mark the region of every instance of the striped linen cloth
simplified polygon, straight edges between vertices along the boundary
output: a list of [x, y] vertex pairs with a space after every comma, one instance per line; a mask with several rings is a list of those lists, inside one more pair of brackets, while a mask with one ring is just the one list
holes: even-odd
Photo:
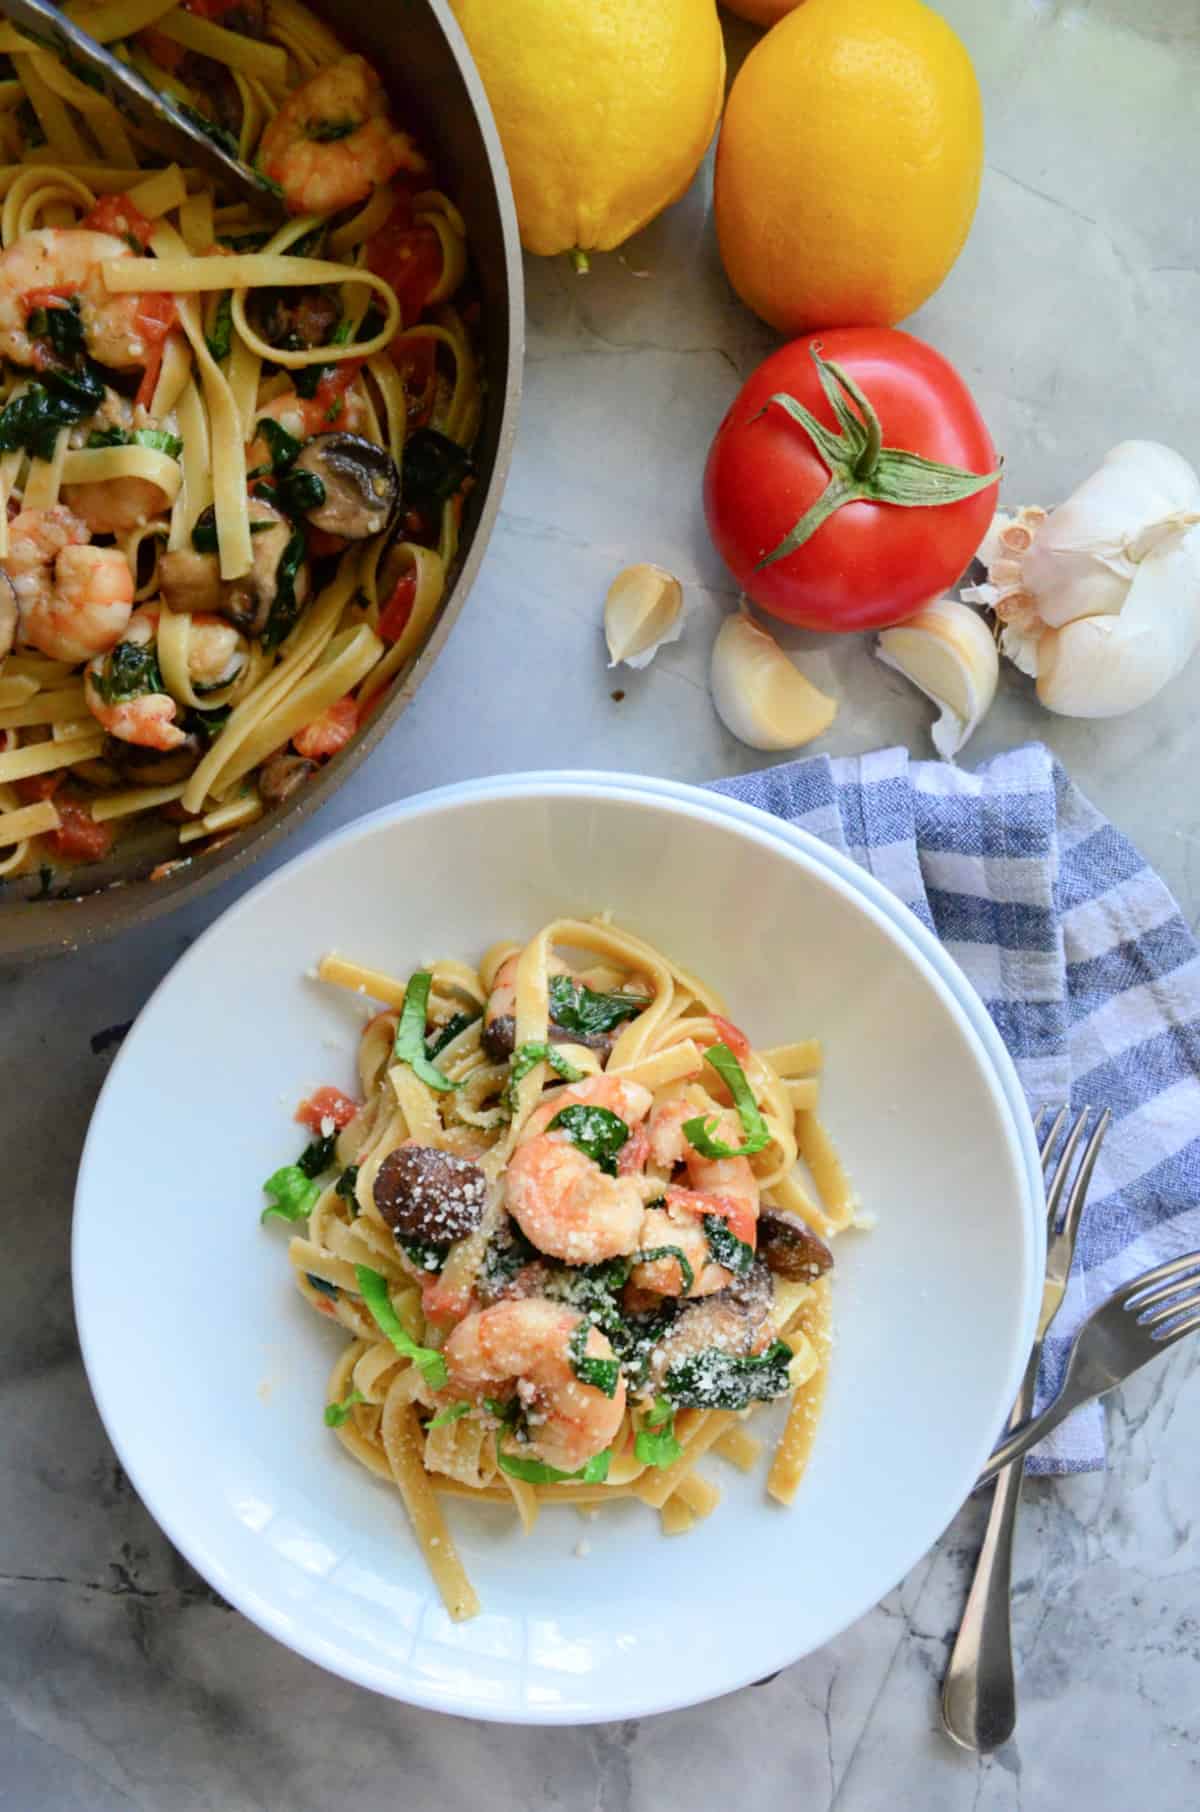
[[[817, 835], [860, 863], [931, 927], [982, 998], [1014, 1060], [1029, 1102], [1108, 1106], [1114, 1117], [1095, 1175], [1067, 1294], [1046, 1344], [1039, 1383], [1038, 1407], [1058, 1392], [1071, 1339], [1088, 1313], [1123, 1281], [1166, 1259], [1200, 1247], [1200, 958], [1195, 940], [1167, 888], [1127, 840], [1088, 803], [1044, 746], [1032, 745], [998, 756], [973, 774], [943, 763], [911, 761], [902, 748], [846, 758], [814, 757], [716, 783], [715, 789]], [[1104, 1427], [1100, 1404], [1087, 1405], [1029, 1458], [1031, 1472], [1067, 1473], [1098, 1469], [1104, 1464]]]

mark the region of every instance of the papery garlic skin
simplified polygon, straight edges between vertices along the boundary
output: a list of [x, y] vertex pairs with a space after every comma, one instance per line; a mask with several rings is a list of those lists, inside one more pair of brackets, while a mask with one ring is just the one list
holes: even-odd
[[729, 732], [754, 749], [779, 752], [801, 746], [823, 733], [835, 718], [838, 705], [809, 682], [770, 635], [742, 611], [725, 619], [715, 641], [710, 662], [710, 690], [716, 711]]
[[679, 639], [683, 629], [683, 593], [680, 581], [664, 569], [648, 562], [625, 568], [612, 583], [607, 594], [604, 617], [610, 669], [622, 663], [636, 670], [646, 668], [660, 648]]
[[973, 733], [994, 700], [998, 682], [999, 660], [994, 637], [979, 614], [967, 604], [948, 598], [933, 600], [909, 620], [879, 634], [875, 652], [882, 663], [905, 676], [939, 708], [939, 715], [930, 730], [934, 747], [944, 759], [951, 762]]

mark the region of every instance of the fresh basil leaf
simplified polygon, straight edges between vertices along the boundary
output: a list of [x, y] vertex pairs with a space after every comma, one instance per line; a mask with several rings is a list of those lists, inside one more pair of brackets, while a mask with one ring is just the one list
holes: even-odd
[[469, 1414], [475, 1405], [468, 1401], [459, 1401], [442, 1410], [425, 1425], [428, 1431], [452, 1423]]
[[740, 1063], [726, 1044], [718, 1043], [705, 1051], [704, 1058], [728, 1086], [747, 1139], [740, 1147], [732, 1147], [713, 1137], [710, 1129], [719, 1123], [715, 1117], [698, 1117], [684, 1123], [683, 1131], [692, 1147], [707, 1157], [749, 1156], [762, 1150], [771, 1142], [771, 1134]]
[[683, 1449], [674, 1432], [675, 1407], [668, 1399], [660, 1396], [656, 1398], [652, 1407], [646, 1414], [635, 1436], [635, 1457], [644, 1465], [657, 1468], [668, 1467], [681, 1457]]
[[579, 1321], [568, 1342], [568, 1354], [573, 1371], [581, 1384], [598, 1390], [609, 1399], [615, 1398], [620, 1376], [620, 1367], [617, 1358], [606, 1359], [588, 1356], [585, 1349], [592, 1325], [585, 1317]]
[[582, 1151], [608, 1175], [617, 1175], [617, 1156], [631, 1135], [629, 1125], [610, 1109], [577, 1103], [564, 1108], [549, 1122], [548, 1131], [561, 1129], [566, 1132], [574, 1145]]
[[307, 552], [307, 542], [303, 531], [297, 527], [293, 531], [280, 557], [276, 570], [276, 593], [262, 638], [263, 649], [270, 652], [285, 640], [300, 617], [301, 605], [296, 592], [296, 581]]
[[355, 1164], [344, 1168], [335, 1185], [335, 1194], [348, 1202], [352, 1218], [356, 1218], [359, 1212], [356, 1194], [356, 1188], [359, 1166]]
[[281, 424], [269, 417], [263, 415], [256, 424], [256, 435], [266, 443], [273, 470], [277, 473], [290, 467], [302, 449], [303, 442], [283, 428]]
[[93, 684], [105, 704], [118, 704], [165, 690], [153, 642], [143, 645], [130, 642], [119, 642], [105, 658], [100, 673], [93, 676]]
[[353, 1388], [341, 1402], [327, 1404], [324, 1411], [324, 1423], [330, 1427], [338, 1427], [343, 1425], [356, 1405], [364, 1403], [366, 1399], [357, 1388]]
[[633, 1256], [632, 1262], [636, 1264], [664, 1258], [673, 1258], [679, 1263], [684, 1296], [692, 1290], [695, 1279], [694, 1269], [681, 1248], [672, 1244], [658, 1247], [638, 1250]]
[[483, 1407], [505, 1426], [515, 1425], [520, 1416], [520, 1402], [515, 1396], [506, 1401], [489, 1397], [482, 1398]]
[[584, 1073], [569, 1062], [552, 1044], [542, 1041], [527, 1041], [514, 1052], [510, 1061], [510, 1072], [503, 1096], [503, 1102], [511, 1114], [516, 1111], [518, 1087], [521, 1081], [540, 1063], [544, 1062], [564, 1081], [574, 1083], [583, 1080]]
[[596, 992], [566, 974], [550, 977], [549, 990], [551, 1017], [560, 1028], [586, 1036], [608, 1032], [625, 1020], [637, 1017], [650, 1003], [650, 998], [628, 994]]
[[403, 498], [408, 506], [432, 513], [457, 492], [475, 468], [469, 452], [453, 440], [433, 429], [425, 427], [417, 430], [405, 440], [402, 479]]
[[409, 1065], [419, 1079], [436, 1092], [445, 1093], [457, 1090], [464, 1085], [449, 1080], [430, 1062], [425, 1053], [426, 1022], [428, 998], [432, 982], [432, 972], [420, 971], [411, 976], [406, 987], [404, 1002], [398, 1021], [393, 1053], [395, 1060]]
[[734, 1234], [725, 1219], [715, 1213], [702, 1216], [702, 1223], [713, 1262], [738, 1275], [748, 1270], [753, 1263], [754, 1255], [753, 1249]]
[[264, 1193], [273, 1198], [260, 1217], [262, 1224], [272, 1217], [292, 1222], [307, 1218], [321, 1193], [319, 1186], [304, 1174], [297, 1164], [282, 1167], [272, 1174], [263, 1185]]
[[355, 1265], [355, 1272], [362, 1298], [375, 1323], [398, 1351], [414, 1363], [434, 1389], [444, 1389], [449, 1378], [443, 1355], [434, 1349], [423, 1347], [408, 1334], [392, 1307], [385, 1277], [369, 1266]]
[[209, 353], [216, 362], [220, 363], [229, 356], [232, 346], [233, 335], [232, 292], [226, 291], [221, 294], [214, 316], [211, 330], [205, 337]]
[[306, 1177], [314, 1180], [332, 1165], [336, 1140], [336, 1134], [316, 1138], [309, 1143], [297, 1161], [297, 1166]]
[[716, 1137], [713, 1130], [719, 1126], [720, 1122], [718, 1115], [698, 1116], [683, 1122], [682, 1130], [690, 1145], [701, 1155], [710, 1159], [721, 1159], [739, 1156], [750, 1156], [764, 1149], [770, 1142], [770, 1134], [765, 1132], [750, 1138], [740, 1146], [732, 1146]]
[[581, 1469], [570, 1474], [533, 1459], [525, 1459], [504, 1450], [497, 1437], [497, 1460], [500, 1470], [511, 1476], [530, 1483], [552, 1483], [566, 1480], [600, 1484], [606, 1479], [611, 1461], [611, 1448], [595, 1456]]
[[708, 1409], [741, 1410], [754, 1401], [768, 1401], [786, 1394], [789, 1390], [788, 1367], [793, 1354], [785, 1342], [777, 1340], [761, 1354], [744, 1358], [718, 1348], [710, 1348], [678, 1362], [668, 1370], [663, 1381], [663, 1392], [676, 1405]]
[[425, 1041], [425, 1055], [432, 1062], [463, 1031], [480, 1018], [480, 1014], [460, 1012], [453, 1015], [446, 1024], [431, 1034]]

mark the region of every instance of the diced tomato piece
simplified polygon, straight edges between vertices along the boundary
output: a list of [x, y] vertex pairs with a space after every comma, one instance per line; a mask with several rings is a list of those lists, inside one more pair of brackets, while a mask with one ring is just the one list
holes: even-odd
[[35, 310], [69, 305], [70, 294], [50, 287], [42, 287], [21, 293], [20, 301], [26, 317]]
[[352, 696], [348, 694], [332, 704], [314, 720], [295, 734], [292, 739], [293, 746], [300, 755], [311, 760], [332, 756], [347, 744], [356, 731], [358, 723], [356, 703]]
[[357, 377], [365, 361], [356, 359], [347, 359], [327, 368], [318, 385], [311, 403], [311, 410], [305, 412], [315, 419], [314, 432], [320, 432], [321, 428], [337, 422], [343, 410], [345, 392]]
[[137, 34], [138, 41], [157, 66], [168, 73], [177, 73], [186, 55], [185, 49], [156, 27], [151, 26], [145, 28]]
[[401, 577], [381, 610], [379, 622], [379, 634], [385, 642], [394, 643], [399, 639], [410, 619], [415, 598], [417, 581], [415, 573], [408, 573]]
[[746, 1035], [735, 1025], [721, 1015], [713, 1013], [711, 1018], [720, 1038], [728, 1047], [739, 1063], [744, 1067], [752, 1056], [752, 1047]]
[[137, 208], [126, 193], [102, 195], [81, 223], [82, 228], [106, 233], [130, 241], [135, 241], [143, 252], [148, 245], [154, 229], [154, 223]]
[[716, 1215], [725, 1220], [732, 1233], [754, 1250], [757, 1238], [757, 1209], [751, 1202], [730, 1196], [672, 1186], [667, 1188], [665, 1196], [668, 1210], [675, 1209], [690, 1213], [701, 1220], [708, 1215]]
[[313, 1095], [300, 1104], [294, 1116], [296, 1122], [307, 1127], [312, 1132], [319, 1134], [323, 1120], [331, 1120], [336, 1130], [340, 1131], [358, 1112], [359, 1104], [332, 1085], [326, 1085], [316, 1090]]
[[244, 0], [182, 0], [183, 8], [195, 16], [212, 21], [219, 20], [242, 4]]
[[69, 799], [58, 799], [57, 806], [61, 822], [57, 830], [48, 834], [48, 840], [55, 854], [71, 862], [89, 862], [97, 860], [107, 854], [113, 841], [114, 827], [107, 823], [98, 823], [93, 819], [90, 809]]
[[441, 278], [443, 267], [442, 243], [433, 227], [413, 220], [411, 198], [401, 194], [385, 224], [367, 242], [366, 258], [368, 267], [392, 286], [400, 302], [404, 324], [409, 327], [417, 320]]
[[162, 344], [177, 320], [177, 310], [174, 297], [166, 292], [147, 292], [139, 297], [135, 323], [138, 334], [151, 348], [161, 348]]
[[61, 771], [20, 778], [14, 784], [23, 803], [30, 804], [40, 802], [53, 797], [65, 779], [65, 774]]

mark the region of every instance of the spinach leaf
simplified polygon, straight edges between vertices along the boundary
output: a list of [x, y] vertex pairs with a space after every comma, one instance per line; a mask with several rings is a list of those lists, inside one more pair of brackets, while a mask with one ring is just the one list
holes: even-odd
[[679, 1263], [684, 1295], [691, 1291], [695, 1280], [694, 1270], [682, 1249], [672, 1244], [648, 1249], [641, 1249], [633, 1255], [632, 1263], [650, 1262], [664, 1258], [673, 1258]]
[[227, 291], [222, 293], [215, 312], [211, 331], [205, 337], [209, 353], [216, 362], [220, 363], [229, 356], [232, 347], [233, 331], [232, 308], [232, 292]]
[[683, 1449], [674, 1432], [675, 1408], [668, 1398], [658, 1396], [643, 1419], [635, 1437], [635, 1456], [643, 1465], [659, 1468], [668, 1467], [681, 1457]]
[[595, 1456], [581, 1469], [572, 1473], [564, 1472], [539, 1461], [522, 1458], [503, 1449], [497, 1436], [497, 1460], [500, 1470], [511, 1476], [530, 1483], [549, 1483], [567, 1480], [601, 1484], [607, 1477], [612, 1455], [610, 1448]]
[[321, 1194], [320, 1188], [296, 1165], [288, 1165], [277, 1170], [263, 1184], [263, 1191], [273, 1199], [261, 1213], [260, 1222], [264, 1223], [271, 1218], [278, 1218], [288, 1222], [295, 1222], [307, 1217]]
[[417, 1238], [407, 1238], [396, 1235], [397, 1243], [409, 1258], [419, 1269], [432, 1274], [440, 1274], [445, 1264], [450, 1248], [449, 1243], [428, 1241]]
[[425, 1055], [431, 1062], [463, 1031], [480, 1018], [480, 1014], [460, 1012], [453, 1015], [449, 1021], [425, 1040]]
[[718, 1348], [710, 1348], [678, 1362], [668, 1370], [663, 1383], [664, 1394], [677, 1405], [709, 1409], [740, 1410], [754, 1401], [767, 1401], [786, 1394], [789, 1389], [788, 1367], [793, 1351], [783, 1340], [776, 1340], [761, 1354], [744, 1358]]
[[26, 331], [33, 338], [47, 340], [61, 366], [73, 367], [86, 360], [86, 344], [79, 297], [75, 295], [66, 305], [43, 307], [32, 310], [26, 319]]
[[355, 1265], [355, 1272], [362, 1298], [375, 1323], [397, 1350], [415, 1364], [434, 1389], [445, 1388], [448, 1376], [446, 1364], [442, 1354], [434, 1349], [423, 1347], [407, 1333], [392, 1307], [385, 1277], [369, 1266]]
[[278, 473], [290, 467], [302, 449], [303, 442], [291, 434], [272, 418], [263, 415], [256, 424], [256, 433], [267, 445], [273, 470]]
[[469, 1414], [474, 1406], [470, 1401], [459, 1401], [442, 1410], [425, 1425], [428, 1431], [454, 1422]]
[[584, 1073], [573, 1065], [551, 1044], [541, 1041], [527, 1041], [514, 1052], [510, 1061], [510, 1072], [503, 1096], [503, 1103], [510, 1114], [516, 1111], [518, 1087], [521, 1081], [540, 1063], [544, 1062], [563, 1080], [570, 1083], [582, 1081]]
[[185, 117], [215, 145], [235, 159], [239, 157], [239, 148], [237, 140], [232, 133], [186, 102], [176, 100], [176, 105]]
[[215, 507], [210, 504], [198, 515], [191, 532], [191, 541], [193, 549], [200, 553], [217, 553], [219, 546], [216, 520]]
[[324, 1423], [330, 1427], [341, 1427], [348, 1418], [354, 1406], [367, 1400], [357, 1388], [353, 1388], [341, 1402], [327, 1404], [324, 1411]]
[[337, 1300], [340, 1294], [339, 1287], [326, 1279], [312, 1273], [305, 1273], [306, 1280], [314, 1290], [332, 1300]]
[[307, 542], [303, 531], [297, 527], [293, 531], [281, 555], [276, 571], [276, 594], [262, 638], [263, 649], [269, 651], [280, 645], [286, 638], [298, 620], [301, 612], [301, 604], [296, 594], [296, 580], [307, 553]]
[[586, 1035], [602, 1034], [611, 1030], [624, 1020], [634, 1018], [650, 1004], [650, 998], [626, 994], [607, 994], [597, 992], [565, 975], [550, 977], [549, 990], [551, 1017], [560, 1028]]
[[727, 1269], [736, 1275], [740, 1275], [750, 1268], [754, 1257], [753, 1249], [734, 1234], [725, 1219], [714, 1213], [702, 1217], [702, 1223], [713, 1262]]
[[96, 411], [104, 399], [104, 382], [89, 369], [76, 374], [48, 370], [42, 374], [42, 383], [32, 383], [24, 393], [9, 403], [0, 414], [0, 451], [25, 450], [38, 459], [52, 459], [59, 428], [72, 426]]
[[730, 1089], [746, 1138], [741, 1147], [733, 1147], [714, 1137], [712, 1129], [719, 1124], [717, 1117], [698, 1116], [685, 1122], [682, 1129], [689, 1143], [702, 1155], [712, 1158], [752, 1155], [764, 1149], [771, 1142], [771, 1136], [740, 1063], [726, 1044], [718, 1043], [704, 1052], [706, 1060]]
[[105, 658], [101, 672], [93, 678], [96, 689], [105, 704], [120, 704], [145, 695], [164, 691], [154, 643], [141, 645], [130, 642], [119, 642]]
[[191, 714], [191, 720], [210, 746], [220, 733], [232, 712], [232, 706], [227, 705], [222, 707], [210, 710], [194, 709]]
[[619, 1360], [587, 1356], [585, 1351], [592, 1324], [584, 1317], [579, 1321], [570, 1338], [568, 1345], [568, 1354], [573, 1371], [581, 1384], [601, 1391], [604, 1396], [611, 1399], [615, 1396], [620, 1376]]
[[476, 468], [467, 449], [435, 430], [424, 426], [416, 431], [405, 441], [402, 474], [402, 490], [406, 505], [431, 513], [459, 490], [464, 481]]
[[428, 1059], [425, 1052], [425, 1035], [428, 998], [432, 981], [432, 972], [419, 971], [409, 978], [398, 1022], [393, 1053], [395, 1060], [409, 1065], [420, 1080], [437, 1093], [454, 1092], [463, 1086], [446, 1078]]
[[180, 438], [163, 429], [139, 429], [130, 431], [118, 426], [112, 426], [104, 429], [94, 429], [89, 433], [85, 448], [92, 450], [131, 445], [141, 445], [164, 453], [178, 461], [184, 446]]
[[550, 1122], [547, 1130], [563, 1129], [578, 1149], [582, 1151], [608, 1175], [617, 1175], [617, 1156], [630, 1137], [630, 1128], [626, 1122], [609, 1109], [581, 1104], [572, 1104], [562, 1109]]
[[326, 1136], [316, 1138], [309, 1143], [297, 1161], [297, 1166], [307, 1178], [315, 1179], [331, 1166], [336, 1142], [336, 1133]]
[[359, 1212], [356, 1194], [356, 1188], [359, 1166], [355, 1163], [343, 1170], [335, 1186], [335, 1194], [348, 1202], [352, 1218], [356, 1218]]

